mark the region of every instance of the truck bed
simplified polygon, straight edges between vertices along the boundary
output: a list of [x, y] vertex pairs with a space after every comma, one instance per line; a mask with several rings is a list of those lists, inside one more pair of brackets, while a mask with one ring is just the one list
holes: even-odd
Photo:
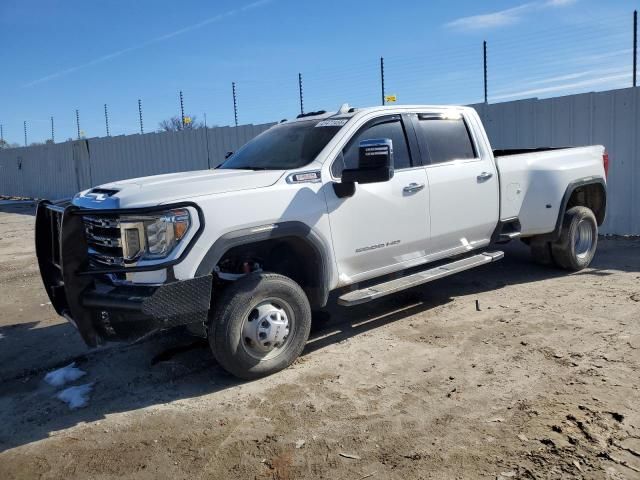
[[500, 175], [500, 217], [502, 221], [518, 218], [521, 226], [522, 237], [548, 233], [554, 230], [562, 200], [568, 185], [581, 179], [596, 176], [605, 177], [603, 162], [604, 147], [600, 145], [594, 146], [562, 148], [502, 149], [494, 150], [495, 161]]
[[493, 150], [494, 157], [503, 157], [517, 155], [532, 153], [545, 152], [549, 151], [560, 150], [575, 147], [539, 147], [537, 148], [532, 148], [510, 149], [499, 149]]

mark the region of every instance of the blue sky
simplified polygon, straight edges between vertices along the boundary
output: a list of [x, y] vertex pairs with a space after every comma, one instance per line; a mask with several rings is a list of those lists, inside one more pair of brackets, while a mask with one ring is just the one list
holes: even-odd
[[87, 137], [105, 136], [103, 104], [108, 103], [111, 135], [139, 132], [137, 100], [142, 99], [145, 132], [155, 130], [160, 120], [179, 113], [178, 91], [183, 90], [186, 111], [202, 120], [205, 112], [209, 126], [233, 124], [231, 81], [237, 82], [239, 123], [258, 123], [294, 117], [298, 112], [297, 73], [303, 74], [305, 110], [337, 108], [343, 101], [360, 107], [380, 103], [379, 57], [384, 55], [386, 93], [397, 95], [398, 103], [470, 103], [482, 101], [482, 41], [489, 42], [489, 102], [626, 87], [631, 85], [632, 11], [640, 6], [640, 0], [423, 1], [335, 0], [312, 2], [289, 0], [148, 1], [4, 0], [0, 1], [0, 119], [6, 141], [23, 144], [23, 121], [28, 121], [29, 143], [50, 138], [50, 115], [55, 118], [56, 142], [76, 136], [75, 109], [79, 109], [81, 126]]

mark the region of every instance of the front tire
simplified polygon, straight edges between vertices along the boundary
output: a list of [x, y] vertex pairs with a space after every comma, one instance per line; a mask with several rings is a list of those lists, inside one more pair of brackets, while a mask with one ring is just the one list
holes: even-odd
[[242, 278], [227, 287], [219, 299], [215, 299], [215, 306], [210, 322], [208, 339], [215, 358], [225, 370], [240, 378], [250, 380], [269, 375], [288, 367], [301, 354], [309, 335], [311, 323], [311, 309], [305, 293], [297, 283], [285, 276], [271, 273], [253, 273]]
[[578, 271], [588, 267], [594, 257], [597, 246], [598, 232], [598, 228], [597, 221], [594, 214], [588, 207], [577, 206], [565, 211], [560, 237], [557, 241], [551, 244], [551, 251], [555, 262], [562, 268], [573, 271]]

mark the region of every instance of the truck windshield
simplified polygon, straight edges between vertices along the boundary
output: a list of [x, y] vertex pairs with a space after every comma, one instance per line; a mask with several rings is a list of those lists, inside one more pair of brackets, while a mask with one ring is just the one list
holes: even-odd
[[319, 153], [347, 121], [349, 119], [330, 119], [301, 121], [276, 125], [257, 136], [242, 147], [217, 168], [226, 169], [279, 170], [286, 170], [304, 166], [312, 162]]

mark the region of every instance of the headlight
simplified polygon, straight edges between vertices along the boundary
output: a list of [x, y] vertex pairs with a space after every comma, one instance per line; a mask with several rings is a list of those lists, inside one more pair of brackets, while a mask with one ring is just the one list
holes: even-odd
[[179, 242], [187, 233], [191, 225], [190, 215], [188, 209], [177, 209], [155, 214], [121, 218], [120, 225], [124, 260], [129, 261], [140, 259], [157, 259], [166, 258], [173, 250]]

